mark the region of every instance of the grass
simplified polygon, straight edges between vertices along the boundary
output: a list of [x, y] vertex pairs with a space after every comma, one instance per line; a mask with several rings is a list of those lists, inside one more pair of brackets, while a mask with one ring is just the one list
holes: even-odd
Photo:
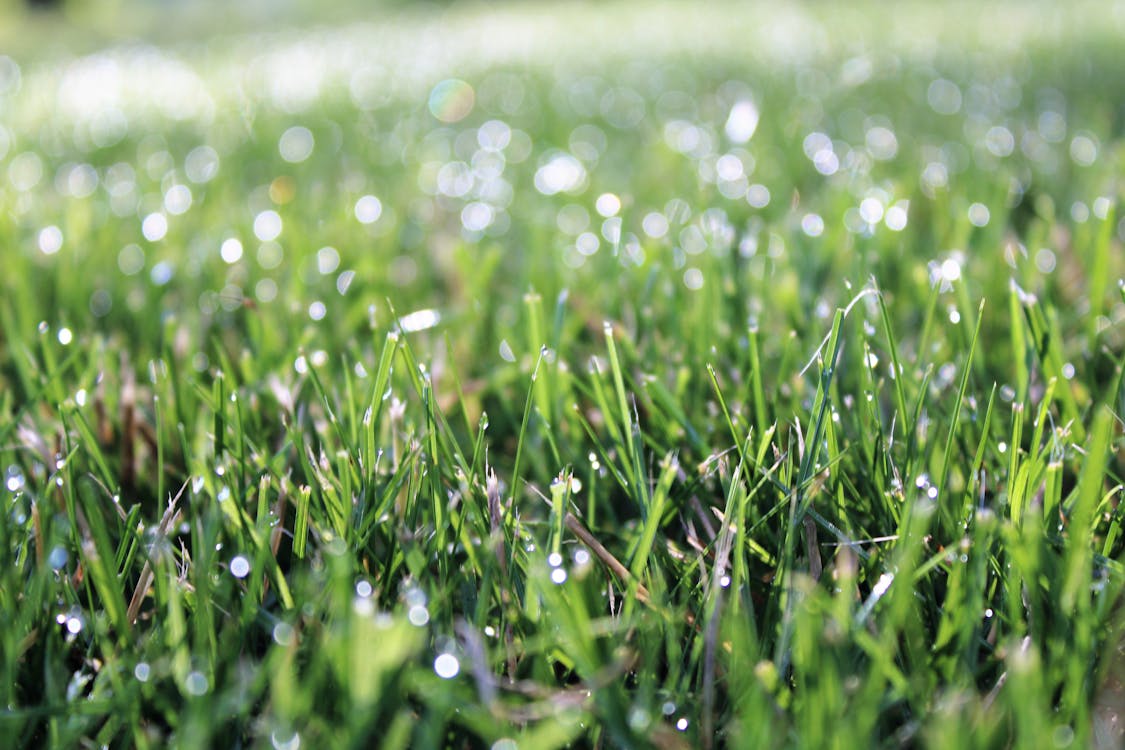
[[907, 5], [882, 14], [804, 6], [762, 11], [576, 6], [564, 18], [523, 6], [455, 9], [435, 20], [405, 14], [383, 24], [113, 49], [85, 59], [0, 65], [0, 256], [0, 460], [6, 504], [0, 525], [0, 740], [5, 747], [784, 747], [1116, 747], [1125, 699], [1121, 485], [1125, 297], [1123, 247], [1120, 7], [1051, 15], [1034, 3], [956, 14]]

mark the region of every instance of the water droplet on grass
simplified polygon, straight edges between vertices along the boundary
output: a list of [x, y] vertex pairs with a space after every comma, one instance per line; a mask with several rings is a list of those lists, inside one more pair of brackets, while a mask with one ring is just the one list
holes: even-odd
[[187, 693], [196, 697], [204, 695], [209, 691], [209, 683], [207, 677], [202, 673], [198, 671], [191, 671], [185, 679], [184, 686]]
[[319, 249], [316, 255], [317, 269], [320, 274], [325, 275], [333, 273], [338, 267], [340, 263], [340, 256], [338, 251], [334, 247], [326, 246]]
[[727, 137], [732, 143], [741, 144], [748, 142], [756, 131], [760, 117], [759, 109], [753, 100], [744, 99], [735, 103], [731, 109], [724, 127], [724, 131]]
[[161, 213], [150, 213], [144, 217], [141, 228], [142, 234], [147, 241], [154, 242], [162, 240], [166, 236], [168, 229], [168, 222], [166, 217]]
[[771, 195], [769, 190], [765, 185], [757, 184], [752, 184], [747, 189], [745, 199], [750, 206], [761, 209], [766, 207], [770, 202]]
[[270, 242], [276, 239], [281, 233], [283, 229], [283, 223], [279, 213], [271, 209], [258, 213], [255, 217], [253, 224], [253, 231], [255, 236], [260, 240], [264, 242]]
[[301, 743], [301, 738], [298, 732], [289, 730], [276, 730], [271, 733], [271, 743], [275, 750], [299, 750]]
[[299, 163], [307, 160], [314, 150], [315, 140], [312, 132], [304, 126], [293, 126], [286, 130], [279, 139], [278, 147], [281, 158], [290, 163]]
[[345, 295], [354, 280], [356, 273], [352, 270], [346, 270], [337, 276], [336, 285], [337, 292], [341, 295]]
[[38, 239], [38, 245], [41, 252], [46, 255], [51, 255], [55, 254], [61, 249], [63, 242], [63, 235], [59, 227], [52, 225], [46, 227], [39, 232]]
[[954, 82], [946, 79], [937, 79], [930, 83], [927, 92], [927, 100], [933, 110], [939, 114], [946, 115], [956, 114], [961, 108], [962, 96], [960, 89]]
[[986, 227], [990, 220], [990, 212], [987, 206], [979, 202], [975, 202], [968, 208], [968, 218], [971, 224], [977, 227]]
[[294, 642], [295, 632], [292, 626], [284, 622], [279, 622], [273, 627], [272, 634], [273, 640], [279, 645], [285, 646], [290, 645]]
[[888, 229], [898, 232], [904, 230], [908, 222], [908, 213], [909, 201], [900, 201], [887, 209], [884, 218], [884, 223]]
[[859, 211], [861, 218], [869, 224], [875, 224], [882, 220], [885, 212], [883, 202], [874, 197], [867, 197], [860, 204]]
[[164, 196], [164, 205], [165, 209], [169, 214], [176, 215], [181, 215], [189, 210], [193, 201], [193, 197], [190, 189], [185, 185], [180, 184], [171, 186], [166, 192]]
[[47, 559], [48, 564], [56, 571], [62, 568], [68, 563], [68, 552], [63, 546], [56, 546], [51, 551]]
[[586, 169], [578, 159], [568, 153], [554, 153], [536, 172], [534, 178], [535, 188], [544, 195], [550, 196], [562, 192], [578, 192], [585, 185], [587, 176]]
[[647, 710], [642, 707], [634, 706], [628, 713], [627, 720], [630, 727], [636, 731], [644, 730], [650, 724], [651, 718]]
[[434, 670], [437, 675], [444, 679], [451, 679], [459, 673], [460, 669], [460, 665], [457, 657], [452, 654], [444, 653], [437, 656], [434, 662]]
[[243, 244], [236, 238], [227, 238], [222, 243], [220, 247], [220, 256], [225, 263], [233, 264], [240, 260], [243, 254]]
[[151, 674], [151, 666], [146, 662], [141, 661], [136, 664], [134, 670], [134, 676], [138, 681], [143, 683], [149, 681]]
[[25, 479], [23, 474], [19, 467], [15, 465], [10, 465], [7, 470], [7, 475], [5, 481], [5, 486], [8, 491], [14, 493], [18, 492], [24, 487]]
[[208, 182], [217, 174], [220, 160], [216, 150], [207, 145], [202, 145], [189, 152], [184, 163], [184, 171], [189, 180], [198, 184]]
[[428, 101], [428, 107], [432, 115], [441, 122], [450, 123], [460, 121], [469, 115], [475, 105], [475, 92], [470, 84], [460, 79], [447, 79], [437, 84], [431, 91]]
[[430, 618], [428, 610], [424, 605], [413, 605], [408, 611], [408, 618], [409, 622], [417, 627], [423, 627], [428, 623]]
[[158, 286], [162, 286], [168, 283], [171, 279], [173, 275], [173, 267], [169, 261], [162, 261], [154, 265], [150, 273], [150, 278], [152, 282]]
[[809, 237], [818, 237], [822, 235], [825, 227], [824, 221], [820, 215], [813, 213], [809, 213], [802, 217], [801, 226], [802, 231]]
[[251, 567], [249, 560], [242, 555], [238, 555], [231, 560], [230, 565], [230, 571], [233, 576], [239, 579], [243, 579], [249, 574]]
[[380, 218], [383, 212], [383, 206], [379, 198], [373, 195], [364, 195], [357, 200], [354, 209], [354, 213], [357, 220], [363, 224], [373, 224]]
[[595, 208], [599, 215], [606, 218], [615, 216], [620, 212], [622, 205], [620, 198], [616, 195], [612, 193], [604, 193], [596, 199]]

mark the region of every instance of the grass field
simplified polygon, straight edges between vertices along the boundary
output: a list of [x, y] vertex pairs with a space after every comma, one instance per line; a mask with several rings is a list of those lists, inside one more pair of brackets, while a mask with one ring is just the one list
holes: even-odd
[[0, 559], [0, 746], [330, 748], [1121, 747], [1125, 719], [1124, 352], [1125, 5], [789, 5], [777, 9], [632, 3], [402, 9], [363, 23], [173, 39], [166, 28], [157, 45], [124, 40], [89, 56], [0, 56]]

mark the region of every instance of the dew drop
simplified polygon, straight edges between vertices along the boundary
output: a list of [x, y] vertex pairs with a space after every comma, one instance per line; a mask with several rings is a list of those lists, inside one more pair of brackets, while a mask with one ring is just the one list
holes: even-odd
[[239, 554], [230, 561], [230, 571], [233, 576], [239, 579], [243, 579], [249, 574], [251, 566], [249, 560], [245, 557]]
[[444, 679], [451, 679], [459, 673], [460, 669], [460, 665], [457, 657], [452, 654], [444, 653], [437, 656], [434, 662], [434, 670], [437, 675]]
[[48, 564], [56, 571], [62, 568], [68, 563], [68, 552], [63, 546], [56, 546], [51, 551], [47, 559]]
[[381, 201], [375, 195], [364, 195], [359, 198], [354, 207], [354, 213], [357, 220], [363, 224], [373, 224], [380, 218], [383, 212], [383, 206]]
[[187, 675], [184, 685], [185, 689], [190, 695], [198, 697], [206, 694], [209, 689], [209, 683], [207, 677], [202, 673], [198, 671], [192, 671]]
[[631, 728], [637, 731], [641, 731], [648, 727], [651, 720], [649, 713], [642, 707], [636, 706], [630, 709], [627, 718], [628, 723]]
[[423, 627], [429, 622], [430, 616], [427, 608], [423, 605], [413, 605], [408, 611], [408, 618], [409, 622], [417, 627]]
[[291, 645], [295, 640], [295, 632], [292, 626], [284, 622], [279, 622], [274, 627], [272, 631], [272, 637], [275, 643], [284, 646]]
[[276, 730], [271, 733], [271, 743], [275, 750], [299, 750], [301, 743], [301, 738], [298, 732], [280, 731]]

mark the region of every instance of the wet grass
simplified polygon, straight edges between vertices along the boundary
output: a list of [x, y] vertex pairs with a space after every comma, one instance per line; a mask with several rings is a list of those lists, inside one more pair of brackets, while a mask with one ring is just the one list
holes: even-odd
[[[529, 747], [1115, 747], [1125, 701], [1121, 486], [1125, 315], [1122, 201], [1121, 8], [1037, 20], [1026, 6], [955, 19], [929, 9], [815, 18], [810, 10], [646, 14], [620, 49], [569, 38], [547, 57], [553, 33], [635, 11], [618, 6], [563, 19], [508, 7], [420, 23], [263, 36], [167, 49], [129, 47], [66, 63], [24, 65], [0, 57], [0, 495], [0, 743], [5, 747]], [[486, 30], [517, 29], [493, 57], [479, 55], [469, 18]], [[913, 16], [943, 42], [919, 47], [902, 41]], [[686, 35], [716, 20], [709, 53]], [[762, 45], [740, 53], [741, 32]]]

